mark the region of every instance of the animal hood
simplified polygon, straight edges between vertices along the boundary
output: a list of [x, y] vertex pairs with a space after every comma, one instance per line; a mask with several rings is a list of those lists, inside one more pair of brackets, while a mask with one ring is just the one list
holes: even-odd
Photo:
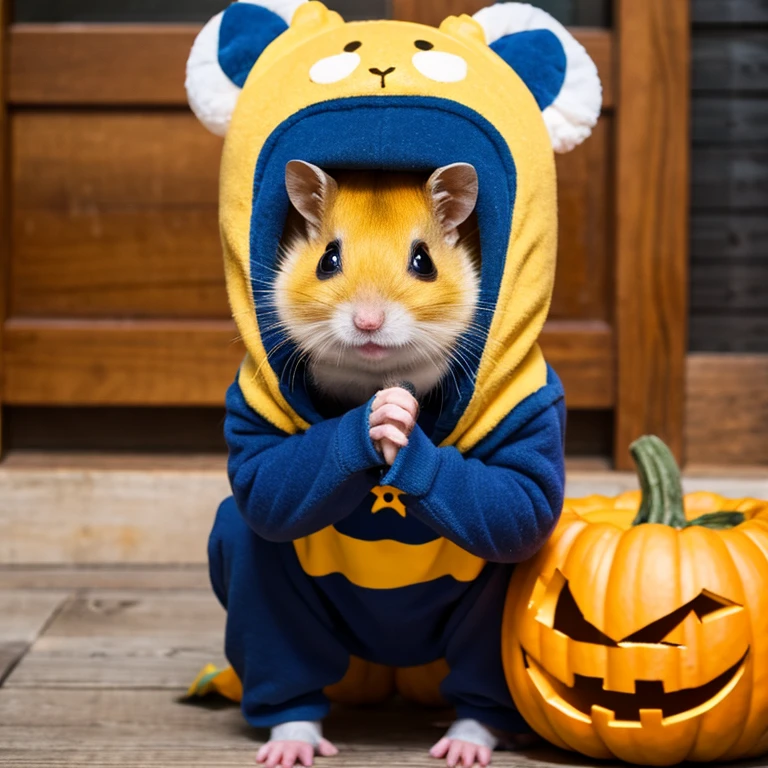
[[[557, 242], [557, 201], [553, 151], [568, 151], [588, 136], [600, 113], [601, 89], [595, 66], [575, 39], [549, 15], [524, 3], [501, 3], [469, 16], [449, 17], [437, 28], [399, 21], [347, 22], [318, 2], [291, 0], [239, 1], [210, 21], [199, 35], [188, 62], [187, 87], [191, 107], [208, 129], [226, 137], [221, 167], [220, 218], [229, 300], [247, 352], [238, 380], [247, 403], [264, 418], [288, 434], [302, 431], [319, 418], [304, 388], [303, 377], [283, 377], [293, 350], [270, 320], [270, 307], [258, 300], [266, 275], [273, 275], [289, 203], [284, 184], [285, 164], [298, 158], [322, 167], [429, 172], [455, 162], [471, 162], [479, 176], [478, 219], [482, 259], [480, 306], [465, 346], [479, 351], [469, 364], [453, 370], [458, 385], [445, 402], [432, 439], [467, 451], [492, 430], [522, 400], [545, 385], [548, 371], [537, 342], [548, 311], [554, 279]], [[385, 79], [370, 70], [391, 71]]]

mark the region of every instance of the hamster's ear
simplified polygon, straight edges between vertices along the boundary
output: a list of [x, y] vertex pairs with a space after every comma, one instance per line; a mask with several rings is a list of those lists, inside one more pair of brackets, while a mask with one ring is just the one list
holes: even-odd
[[334, 197], [338, 188], [335, 180], [321, 169], [309, 163], [298, 160], [292, 160], [287, 163], [285, 173], [285, 183], [290, 201], [307, 222], [311, 234], [318, 232], [322, 225], [323, 217]]
[[232, 114], [245, 81], [253, 66], [268, 45], [287, 29], [296, 10], [306, 0], [239, 0], [209, 21], [197, 36], [187, 63], [186, 86], [189, 104], [197, 117], [211, 132], [222, 136], [226, 134]]
[[451, 245], [455, 245], [459, 238], [458, 228], [472, 213], [476, 205], [478, 194], [478, 179], [476, 170], [472, 165], [465, 163], [456, 163], [436, 169], [427, 182], [427, 190], [432, 200], [433, 212], [441, 223], [446, 241]]
[[589, 136], [599, 116], [602, 103], [602, 89], [596, 66], [583, 47], [562, 25], [546, 12], [525, 3], [505, 2], [479, 10], [473, 17], [484, 28], [488, 45], [517, 73], [530, 89], [543, 112], [555, 152], [568, 152]]

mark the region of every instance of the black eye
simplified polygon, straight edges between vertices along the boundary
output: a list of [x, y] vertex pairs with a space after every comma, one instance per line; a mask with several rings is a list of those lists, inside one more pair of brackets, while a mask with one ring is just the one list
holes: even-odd
[[360, 41], [354, 41], [347, 44], [344, 48], [344, 52], [353, 52], [360, 48], [362, 44]]
[[433, 44], [425, 40], [416, 40], [414, 44], [416, 48], [426, 51], [430, 50], [434, 48]]
[[422, 242], [418, 242], [413, 247], [412, 253], [409, 265], [409, 269], [417, 278], [427, 281], [435, 280], [437, 276], [437, 270], [429, 254], [426, 244]]
[[342, 263], [341, 258], [340, 245], [338, 241], [333, 241], [326, 246], [326, 249], [318, 264], [316, 272], [318, 279], [323, 280], [331, 278], [342, 271]]

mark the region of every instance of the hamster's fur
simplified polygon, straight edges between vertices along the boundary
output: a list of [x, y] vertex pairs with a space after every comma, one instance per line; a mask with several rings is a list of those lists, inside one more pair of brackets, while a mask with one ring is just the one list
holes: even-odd
[[307, 163], [292, 161], [286, 168], [286, 186], [295, 211], [286, 228], [273, 298], [278, 322], [306, 362], [315, 386], [325, 395], [348, 403], [362, 403], [383, 387], [405, 380], [412, 382], [419, 396], [431, 391], [449, 371], [452, 365], [460, 366], [473, 351], [458, 342], [472, 324], [479, 294], [479, 250], [475, 217], [469, 219], [477, 199], [477, 176], [471, 165], [457, 164], [437, 170], [429, 179], [415, 174], [362, 171], [336, 172], [332, 176]]

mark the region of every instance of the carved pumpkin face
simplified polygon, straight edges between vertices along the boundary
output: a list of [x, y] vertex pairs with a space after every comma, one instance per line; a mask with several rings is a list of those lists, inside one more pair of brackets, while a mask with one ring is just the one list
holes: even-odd
[[768, 504], [749, 500], [729, 502], [711, 494], [694, 494], [684, 499], [687, 519], [723, 509], [743, 512], [746, 521], [725, 531], [696, 526], [679, 528], [658, 524], [631, 525], [641, 499], [636, 492], [612, 500], [598, 497], [567, 503], [560, 525], [538, 556], [517, 568], [509, 588], [503, 631], [504, 667], [513, 697], [523, 716], [540, 735], [557, 745], [598, 758], [617, 758], [645, 765], [671, 765], [685, 760], [733, 759], [768, 750], [768, 691], [764, 681], [768, 672], [768, 649], [763, 648], [768, 629]]

